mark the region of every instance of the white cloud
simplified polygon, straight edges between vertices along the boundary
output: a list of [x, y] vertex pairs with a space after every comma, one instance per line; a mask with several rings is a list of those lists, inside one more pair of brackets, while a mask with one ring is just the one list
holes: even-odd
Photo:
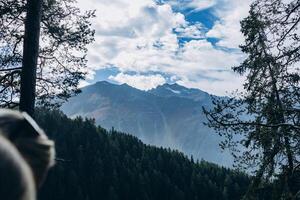
[[88, 86], [89, 84], [87, 81], [83, 80], [79, 82], [79, 86], [77, 87], [82, 88]]
[[158, 85], [162, 85], [167, 82], [166, 81], [164, 77], [158, 74], [156, 75], [147, 75], [149, 76], [141, 75], [130, 75], [122, 73], [120, 73], [115, 76], [110, 76], [109, 79], [117, 82], [122, 84], [125, 83], [139, 89], [144, 90], [149, 90], [154, 88], [158, 86]]
[[183, 26], [175, 28], [175, 32], [176, 32], [179, 38], [183, 38], [198, 39], [204, 39], [205, 37], [205, 36], [204, 32], [206, 28], [200, 23], [196, 23], [192, 25], [188, 24], [184, 24]]
[[[89, 58], [90, 76], [92, 79], [95, 71], [110, 66], [117, 67], [121, 73], [111, 79], [121, 83], [126, 83], [132, 86], [142, 89], [148, 89], [158, 85], [165, 81], [161, 75], [147, 75], [148, 72], [167, 74], [171, 77], [175, 77], [181, 83], [187, 86], [196, 86], [209, 92], [215, 94], [223, 95], [227, 91], [238, 88], [241, 88], [240, 77], [229, 72], [232, 66], [238, 65], [242, 61], [244, 56], [240, 52], [236, 51], [227, 52], [216, 48], [204, 38], [203, 28], [200, 23], [190, 24], [181, 13], [174, 12], [169, 4], [159, 5], [155, 4], [152, 0], [109, 0], [79, 0], [80, 5], [87, 9], [92, 7], [97, 9], [97, 17], [94, 21], [94, 27], [96, 30], [96, 41], [89, 49], [88, 60]], [[232, 30], [228, 32], [224, 32], [223, 28], [228, 28], [237, 27], [236, 22], [227, 15], [227, 10], [220, 9], [217, 14], [223, 18], [224, 22], [218, 22], [225, 25], [218, 32], [217, 23], [214, 28], [209, 34], [221, 37], [220, 46], [235, 46], [241, 41], [237, 40], [239, 31]], [[198, 5], [198, 9], [213, 5], [216, 1], [189, 1], [196, 8]], [[190, 37], [192, 40], [181, 45], [179, 45], [178, 37]], [[128, 72], [134, 72], [141, 75], [128, 75]], [[239, 15], [237, 10], [235, 16]]]
[[[221, 77], [222, 79], [214, 81], [212, 81], [208, 79], [204, 79], [202, 78], [195, 80], [183, 77], [175, 82], [179, 84], [190, 88], [200, 88], [205, 91], [214, 91], [214, 94], [227, 96], [228, 95], [233, 91], [237, 89], [237, 86], [240, 86], [243, 81], [244, 81], [244, 77], [242, 77], [230, 71], [215, 71], [209, 74], [216, 76], [217, 77]], [[225, 88], [224, 86], [225, 83]]]
[[216, 4], [216, 0], [194, 0], [190, 2], [189, 5], [190, 7], [194, 8], [199, 11], [200, 10], [206, 9], [211, 7], [215, 5]]
[[180, 10], [189, 9], [193, 9], [195, 11], [203, 10], [211, 7], [215, 5], [218, 2], [215, 0], [186, 0], [182, 1], [178, 0], [165, 0], [167, 1], [162, 1], [169, 4], [175, 7]]
[[233, 0], [221, 0], [222, 4], [220, 5], [227, 5], [220, 7], [216, 10], [216, 14], [220, 19], [215, 23], [213, 28], [207, 33], [207, 37], [219, 38], [220, 40], [218, 43], [219, 46], [230, 48], [238, 48], [238, 46], [244, 42], [244, 38], [240, 30], [240, 21], [247, 16], [249, 11], [250, 7], [251, 0], [245, 0], [241, 1]]

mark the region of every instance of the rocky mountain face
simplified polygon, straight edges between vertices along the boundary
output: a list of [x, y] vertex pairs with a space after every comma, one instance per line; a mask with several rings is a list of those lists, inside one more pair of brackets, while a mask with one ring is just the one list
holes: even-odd
[[129, 86], [127, 84], [117, 85], [102, 81], [84, 88], [78, 96], [72, 98], [61, 107], [62, 111], [71, 117], [79, 116], [91, 118], [95, 118], [96, 124], [108, 129], [113, 128], [117, 130], [131, 134], [138, 137], [145, 143], [158, 146], [169, 147], [183, 152], [187, 155], [192, 156], [196, 159], [202, 159], [222, 165], [227, 166], [231, 166], [233, 162], [232, 158], [228, 152], [222, 152], [218, 145], [221, 139], [219, 136], [203, 124], [206, 120], [202, 110], [202, 106], [207, 108], [211, 107], [211, 99], [209, 94], [200, 90], [186, 88], [177, 84], [165, 84], [149, 91], [142, 91]]

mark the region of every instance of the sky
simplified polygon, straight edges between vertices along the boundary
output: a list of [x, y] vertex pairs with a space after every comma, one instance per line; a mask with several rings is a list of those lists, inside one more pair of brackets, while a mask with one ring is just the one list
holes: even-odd
[[246, 56], [240, 52], [239, 45], [245, 41], [240, 31], [240, 20], [247, 16], [251, 0], [78, 0], [79, 6], [82, 10], [96, 9], [96, 16], [93, 20], [93, 27], [96, 31], [94, 43], [88, 47], [88, 75], [86, 80], [80, 83], [83, 86], [104, 80], [120, 84], [126, 83], [138, 89], [149, 90], [165, 83], [177, 83], [187, 87], [200, 89], [216, 95], [224, 95], [242, 87], [243, 78], [232, 72], [231, 68], [240, 64]]

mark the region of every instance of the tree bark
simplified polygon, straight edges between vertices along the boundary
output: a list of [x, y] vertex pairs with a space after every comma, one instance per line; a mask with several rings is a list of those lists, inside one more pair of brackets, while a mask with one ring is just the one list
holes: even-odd
[[23, 49], [23, 56], [21, 78], [21, 83], [20, 106], [20, 110], [26, 112], [33, 117], [34, 114], [35, 101], [36, 91], [36, 76], [37, 64], [39, 52], [40, 25], [41, 21], [42, 9], [42, 0], [27, 0], [27, 14], [25, 24], [25, 31]]

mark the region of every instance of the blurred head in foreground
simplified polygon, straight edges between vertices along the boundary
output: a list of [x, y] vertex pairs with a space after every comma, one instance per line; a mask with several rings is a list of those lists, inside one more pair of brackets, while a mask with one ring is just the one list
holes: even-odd
[[32, 172], [29, 166], [20, 154], [13, 144], [4, 137], [0, 136], [0, 160], [1, 158], [0, 167], [0, 191], [1, 199], [12, 200], [36, 200], [36, 189], [35, 184], [33, 178]]
[[[18, 190], [23, 191], [24, 198], [5, 198], [3, 199], [20, 200], [35, 200], [35, 190], [41, 185], [50, 167], [54, 166], [54, 158], [55, 154], [53, 141], [49, 140], [43, 131], [29, 115], [16, 111], [0, 109], [0, 135], [1, 139], [0, 142], [4, 143], [4, 145], [0, 144], [1, 148], [0, 157], [1, 164], [0, 173], [0, 195], [2, 195], [2, 191], [7, 189], [8, 193], [12, 188], [15, 188], [15, 194], [22, 193], [17, 191]], [[9, 189], [8, 188], [11, 182], [14, 186]], [[4, 180], [5, 175], [9, 178], [5, 181]], [[19, 185], [14, 183], [18, 181]]]

